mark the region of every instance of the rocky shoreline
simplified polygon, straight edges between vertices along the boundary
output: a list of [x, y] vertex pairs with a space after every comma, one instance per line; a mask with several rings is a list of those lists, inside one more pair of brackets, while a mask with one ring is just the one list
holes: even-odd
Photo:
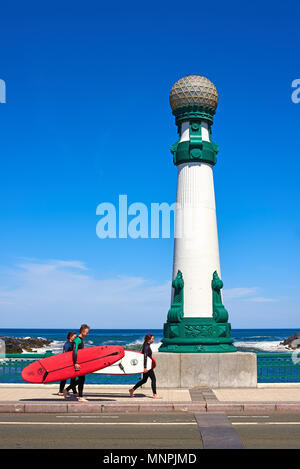
[[0, 340], [4, 340], [6, 348], [6, 353], [15, 353], [19, 354], [29, 352], [36, 352], [32, 349], [38, 349], [49, 345], [54, 341], [50, 340], [41, 338], [31, 338], [33, 337], [28, 338], [6, 337], [0, 336]]
[[300, 348], [300, 333], [296, 333], [296, 334], [290, 337], [289, 337], [282, 342], [280, 342], [280, 345], [284, 345], [287, 349], [294, 350], [298, 348]]

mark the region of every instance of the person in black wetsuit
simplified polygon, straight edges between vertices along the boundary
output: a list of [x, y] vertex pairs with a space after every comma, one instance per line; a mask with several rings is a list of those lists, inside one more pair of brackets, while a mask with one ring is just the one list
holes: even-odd
[[[63, 353], [67, 352], [72, 351], [73, 347], [73, 341], [76, 337], [76, 333], [72, 331], [70, 331], [67, 336], [67, 340], [64, 345], [63, 348]], [[65, 388], [66, 380], [61, 380], [58, 395], [61, 396], [67, 397], [68, 393], [68, 390], [71, 389], [73, 390], [73, 394], [76, 396], [77, 391], [75, 386], [69, 386], [66, 391], [64, 388]]]
[[152, 356], [151, 344], [152, 344], [154, 340], [154, 336], [150, 334], [147, 334], [144, 339], [143, 347], [142, 348], [142, 352], [144, 355], [144, 368], [143, 377], [133, 388], [129, 389], [130, 398], [131, 397], [133, 397], [133, 394], [136, 389], [146, 383], [149, 377], [150, 377], [151, 381], [151, 385], [153, 394], [153, 398], [158, 399], [162, 398], [161, 397], [157, 395], [156, 388], [156, 378], [153, 369], [149, 370], [147, 370], [147, 357], [151, 358]]
[[[83, 339], [88, 335], [90, 328], [87, 324], [83, 324], [80, 328], [80, 332], [78, 336], [73, 340], [73, 361], [76, 372], [80, 370], [80, 366], [77, 362], [77, 354], [78, 350], [84, 348], [84, 344]], [[72, 377], [70, 387], [76, 385], [74, 386], [78, 385], [78, 395], [79, 393], [78, 401], [84, 402], [88, 402], [87, 400], [83, 398], [83, 391], [85, 379], [85, 375], [81, 375], [77, 379]]]

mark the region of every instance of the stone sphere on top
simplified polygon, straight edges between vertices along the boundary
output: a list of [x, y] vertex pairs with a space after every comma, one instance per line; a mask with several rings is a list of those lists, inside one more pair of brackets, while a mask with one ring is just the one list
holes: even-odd
[[170, 104], [173, 112], [180, 108], [183, 108], [189, 106], [198, 106], [207, 109], [213, 114], [215, 113], [218, 103], [218, 95], [216, 87], [211, 81], [204, 77], [199, 75], [188, 75], [177, 81], [173, 86], [170, 93]]

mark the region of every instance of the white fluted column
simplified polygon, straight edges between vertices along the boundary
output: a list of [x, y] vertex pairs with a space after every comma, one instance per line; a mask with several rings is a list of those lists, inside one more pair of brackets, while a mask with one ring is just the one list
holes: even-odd
[[[214, 271], [220, 272], [219, 252], [217, 226], [214, 187], [212, 166], [206, 163], [185, 163], [178, 166], [176, 220], [173, 268], [173, 280], [176, 276], [179, 269], [182, 273], [184, 281], [184, 317], [212, 317], [212, 292], [211, 283]], [[181, 141], [189, 140], [189, 122], [181, 124]], [[210, 141], [206, 123], [202, 123], [202, 140]], [[172, 292], [171, 304], [174, 299]]]

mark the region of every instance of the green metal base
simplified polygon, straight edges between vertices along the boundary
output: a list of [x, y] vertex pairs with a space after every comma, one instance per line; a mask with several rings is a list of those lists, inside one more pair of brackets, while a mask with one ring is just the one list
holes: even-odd
[[218, 323], [212, 318], [202, 318], [183, 318], [180, 322], [174, 323], [168, 322], [164, 324], [164, 336], [162, 340], [162, 344], [159, 349], [159, 352], [190, 353], [218, 353], [235, 352], [238, 350], [232, 345], [233, 341], [231, 337], [231, 326], [229, 322], [222, 323]]

